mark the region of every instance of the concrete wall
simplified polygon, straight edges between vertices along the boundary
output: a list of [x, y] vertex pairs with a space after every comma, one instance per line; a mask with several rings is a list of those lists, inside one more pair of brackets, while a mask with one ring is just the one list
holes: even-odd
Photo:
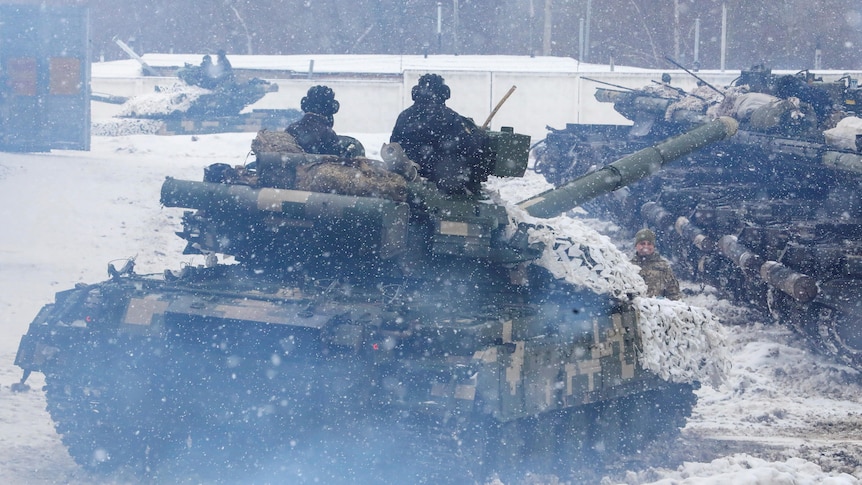
[[[486, 71], [438, 71], [453, 91], [448, 105], [465, 116], [472, 117], [477, 124], [482, 124], [497, 103], [513, 85], [518, 87], [491, 122], [491, 129], [498, 129], [502, 126], [512, 126], [518, 132], [530, 135], [534, 141], [544, 138], [548, 126], [561, 129], [568, 123], [622, 124], [629, 123], [613, 110], [612, 105], [595, 101], [595, 89], [604, 86], [592, 80], [633, 88], [641, 88], [660, 78], [661, 72], [514, 73]], [[279, 85], [279, 92], [269, 94], [249, 108], [264, 109], [299, 108], [300, 101], [310, 86], [324, 83], [334, 90], [342, 108], [335, 117], [335, 130], [342, 133], [383, 133], [390, 132], [399, 113], [412, 103], [410, 91], [424, 71], [408, 71], [401, 78], [395, 76], [378, 79], [353, 78], [277, 79], [268, 80]], [[92, 92], [128, 96], [152, 92], [156, 85], [167, 85], [177, 82], [176, 78], [92, 78]], [[716, 86], [729, 85], [739, 72], [699, 72], [702, 78]], [[697, 81], [685, 73], [671, 71], [672, 85], [691, 91]], [[93, 102], [93, 119], [110, 117], [120, 107]], [[836, 79], [845, 73], [834, 73], [823, 78]], [[856, 78], [860, 73], [849, 73]]]

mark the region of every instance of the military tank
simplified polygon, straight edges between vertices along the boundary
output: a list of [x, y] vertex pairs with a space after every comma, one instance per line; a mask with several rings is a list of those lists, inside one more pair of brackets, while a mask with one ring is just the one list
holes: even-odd
[[133, 132], [146, 132], [162, 134], [207, 134], [227, 132], [254, 132], [266, 127], [285, 127], [302, 117], [302, 112], [297, 109], [248, 109], [269, 93], [278, 92], [278, 85], [259, 78], [231, 78], [215, 83], [200, 83], [189, 71], [196, 72], [197, 66], [187, 66], [178, 71], [179, 82], [162, 86], [156, 86], [153, 92], [127, 98], [99, 94], [94, 96], [95, 100], [121, 105], [114, 119], [108, 122], [98, 123], [96, 132], [111, 135]]
[[[447, 196], [415, 173], [396, 145], [382, 150], [389, 176], [365, 166], [373, 161], [257, 149], [253, 165], [238, 168], [213, 163], [200, 181], [165, 179], [160, 202], [185, 210], [179, 235], [188, 242], [186, 252], [205, 255], [205, 262], [156, 275], [136, 275], [133, 260], [120, 269], [109, 265], [109, 280], [59, 292], [36, 316], [22, 340], [15, 361], [26, 373], [43, 372], [48, 410], [73, 459], [95, 473], [123, 469], [160, 478], [181, 476], [206, 481], [320, 483], [470, 483], [530, 471], [574, 478], [674, 437], [691, 411], [699, 382], [720, 377], [727, 364], [720, 347], [721, 328], [709, 313], [681, 303], [638, 297], [646, 286], [635, 278], [616, 288], [601, 282], [628, 258], [590, 246], [555, 225], [566, 219], [560, 212], [598, 194], [645, 176], [674, 159], [732, 134], [736, 124], [724, 118], [625, 158], [562, 189], [545, 192], [517, 204], [468, 196]], [[517, 181], [525, 172], [530, 138], [505, 130], [491, 133], [496, 175]], [[308, 185], [307, 175], [316, 167], [347, 168], [351, 178], [370, 171], [394, 184], [384, 186], [368, 180], [337, 190]]]
[[657, 230], [664, 253], [672, 258], [676, 270], [693, 281], [713, 285], [741, 303], [763, 310], [806, 337], [814, 348], [856, 368], [862, 368], [862, 309], [858, 297], [862, 292], [862, 147], [858, 142], [857, 83], [848, 77], [828, 82], [806, 71], [778, 76], [762, 65], [744, 71], [730, 86], [718, 88], [703, 83], [691, 94], [657, 83], [643, 89], [597, 88], [597, 100], [614, 104], [614, 109], [632, 121], [632, 125], [573, 125], [549, 133], [538, 153], [537, 170], [556, 185], [589, 171], [591, 166], [625, 155], [664, 137], [690, 129], [720, 114], [731, 115], [741, 123], [737, 135], [690, 155], [669, 169], [613, 195], [596, 199], [589, 208], [613, 219], [632, 232], [646, 225]]

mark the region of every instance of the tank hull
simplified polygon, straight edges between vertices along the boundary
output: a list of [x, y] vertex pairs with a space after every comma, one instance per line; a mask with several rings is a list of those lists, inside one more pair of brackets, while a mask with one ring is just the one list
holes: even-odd
[[[675, 435], [694, 405], [694, 384], [670, 384], [640, 367], [635, 350], [639, 346], [634, 309], [593, 293], [551, 290], [540, 301], [510, 287], [495, 295], [469, 296], [489, 304], [508, 299], [504, 312], [441, 310], [434, 305], [417, 304], [381, 315], [378, 301], [387, 294], [303, 286], [272, 285], [251, 279], [240, 267], [203, 268], [174, 282], [129, 275], [63, 292], [40, 312], [23, 339], [15, 364], [45, 374], [48, 408], [72, 457], [87, 469], [104, 471], [126, 466], [149, 474], [201, 473], [227, 462], [233, 468], [277, 475], [307, 459], [322, 460], [327, 475], [292, 476], [301, 482], [310, 476], [337, 481], [366, 480], [359, 472], [383, 477], [383, 483], [426, 482], [460, 483], [496, 472], [546, 471], [570, 476], [576, 463], [591, 465], [636, 452], [653, 439]], [[429, 285], [415, 281], [403, 289], [436, 300], [457, 298], [450, 294], [432, 295]], [[364, 452], [349, 458], [351, 466], [336, 466], [335, 461], [348, 459], [333, 451], [360, 446]], [[407, 444], [392, 446], [391, 436], [402, 436]], [[501, 434], [517, 440], [501, 448]], [[654, 414], [656, 418], [635, 426], [636, 419]], [[346, 436], [332, 429], [351, 430]]]
[[[179, 235], [188, 242], [186, 253], [203, 255], [205, 263], [154, 277], [135, 275], [133, 260], [118, 270], [109, 264], [109, 280], [60, 292], [35, 318], [20, 345], [16, 363], [26, 371], [45, 373], [48, 408], [73, 459], [92, 471], [127, 469], [162, 480], [247, 481], [302, 483], [482, 483], [495, 475], [518, 481], [529, 473], [597, 483], [608, 468], [674, 437], [691, 411], [700, 380], [720, 381], [728, 366], [720, 347], [723, 332], [713, 315], [680, 303], [637, 297], [647, 290], [626, 257], [597, 234], [563, 217], [541, 222], [527, 209], [474, 196], [443, 194], [432, 181], [392, 173], [367, 159], [296, 153], [289, 142], [257, 155], [252, 168], [214, 164], [204, 170], [204, 181], [165, 180], [160, 201], [167, 207], [184, 207]], [[626, 183], [679, 156], [729, 135], [732, 126], [719, 122], [653, 149], [654, 154], [614, 165]], [[509, 129], [495, 135], [491, 147], [504, 175], [522, 174], [530, 143]], [[551, 198], [549, 213], [581, 199], [568, 190]], [[219, 263], [220, 254], [232, 257], [231, 264]]]

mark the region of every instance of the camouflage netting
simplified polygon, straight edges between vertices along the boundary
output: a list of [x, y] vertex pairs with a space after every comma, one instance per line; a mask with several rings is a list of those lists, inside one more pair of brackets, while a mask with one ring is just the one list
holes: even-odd
[[855, 151], [857, 148], [857, 137], [862, 135], [862, 118], [853, 116], [847, 117], [839, 121], [835, 127], [824, 131], [824, 136], [827, 144], [831, 146], [847, 150]]
[[676, 112], [687, 111], [697, 113], [705, 113], [708, 119], [715, 119], [721, 116], [729, 116], [743, 123], [747, 123], [747, 129], [768, 133], [778, 133], [791, 134], [816, 129], [818, 122], [817, 115], [809, 104], [801, 102], [800, 98], [792, 97], [782, 99], [769, 94], [748, 91], [748, 86], [734, 86], [713, 89], [707, 86], [700, 86], [690, 95], [684, 96], [668, 106], [665, 115], [665, 120], [672, 121]]
[[176, 83], [169, 86], [161, 87], [155, 92], [131, 98], [122, 106], [118, 117], [143, 118], [163, 117], [178, 113], [185, 113], [200, 96], [211, 91], [195, 86], [190, 86], [183, 83]]
[[552, 219], [543, 219], [532, 217], [513, 203], [512, 196], [524, 198], [539, 193], [551, 187], [539, 177], [530, 177], [507, 179], [492, 177], [486, 185], [497, 203], [507, 206], [510, 221], [509, 230], [513, 233], [520, 221], [534, 225], [529, 234], [531, 243], [538, 242], [544, 243], [546, 250], [537, 263], [548, 270], [554, 277], [601, 294], [610, 294], [616, 298], [625, 299], [630, 295], [645, 294], [646, 286], [639, 274], [639, 268], [629, 261], [629, 257], [620, 251], [608, 237], [600, 234], [580, 220], [563, 215]]
[[722, 94], [705, 85], [697, 87], [689, 96], [681, 97], [676, 101], [668, 106], [665, 114], [665, 118], [668, 122], [674, 118], [674, 113], [678, 111], [683, 111], [704, 112], [708, 107], [720, 104], [723, 98]]
[[[528, 177], [524, 179], [502, 179], [492, 178], [486, 186], [498, 203], [507, 205], [510, 222], [508, 228], [510, 234], [516, 230], [518, 223], [524, 222], [536, 226], [529, 232], [530, 242], [543, 242], [546, 250], [536, 264], [548, 270], [554, 277], [601, 294], [609, 294], [619, 299], [627, 300], [634, 294], [633, 303], [639, 314], [642, 347], [639, 357], [642, 366], [665, 379], [676, 382], [704, 381], [716, 386], [722, 382], [730, 367], [730, 362], [724, 348], [725, 331], [716, 317], [706, 309], [692, 306], [679, 301], [638, 296], [646, 294], [646, 285], [639, 273], [639, 268], [606, 237], [589, 227], [583, 222], [567, 216], [545, 219], [534, 218], [508, 200], [513, 192], [523, 198], [547, 189], [548, 185], [531, 182]], [[506, 186], [510, 183], [518, 187], [514, 190]]]
[[722, 344], [727, 338], [725, 329], [720, 324], [716, 316], [706, 309], [689, 305], [685, 302], [656, 298], [637, 297], [633, 300], [641, 318], [639, 327], [641, 334], [643, 347], [639, 355], [640, 362], [643, 367], [654, 372], [664, 379], [677, 382], [705, 381], [716, 387], [722, 383], [730, 370], [731, 364]]
[[123, 136], [145, 134], [158, 134], [165, 126], [165, 122], [161, 120], [151, 119], [125, 118], [113, 118], [105, 120], [93, 121], [91, 131], [91, 136]]
[[273, 131], [261, 129], [253, 140], [251, 146], [252, 151], [256, 154], [267, 153], [300, 153], [303, 151], [296, 142], [292, 135], [283, 131]]
[[538, 219], [530, 216], [517, 207], [509, 207], [510, 227], [515, 228], [520, 221], [535, 225], [529, 232], [529, 243], [542, 242], [546, 249], [537, 263], [549, 271], [555, 278], [563, 280], [574, 285], [584, 287], [601, 294], [609, 294], [617, 298], [626, 299], [628, 295], [646, 293], [647, 286], [639, 275], [639, 268], [629, 261], [629, 257], [617, 249], [608, 237], [600, 234], [579, 220], [564, 216], [548, 219]]
[[[316, 155], [306, 161], [288, 169], [293, 173], [282, 175], [284, 184], [271, 180], [273, 173], [261, 177], [275, 187], [301, 190], [324, 193], [382, 198], [402, 202], [407, 200], [407, 189], [406, 180], [401, 176], [380, 167], [377, 161], [361, 157], [351, 158], [342, 158], [332, 155]], [[304, 153], [292, 136], [286, 132], [261, 130], [252, 142], [251, 148], [255, 154], [270, 153]]]
[[338, 159], [339, 163], [318, 163], [297, 167], [296, 189], [317, 192], [382, 198], [402, 202], [407, 200], [407, 186], [404, 178], [396, 174], [372, 165], [366, 160], [361, 158], [347, 159]]

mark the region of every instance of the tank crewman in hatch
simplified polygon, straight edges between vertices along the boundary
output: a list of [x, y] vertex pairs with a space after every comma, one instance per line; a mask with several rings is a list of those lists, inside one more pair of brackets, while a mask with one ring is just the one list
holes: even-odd
[[335, 98], [333, 90], [327, 86], [318, 85], [309, 88], [307, 95], [301, 99], [301, 108], [304, 114], [301, 119], [289, 125], [285, 131], [294, 137], [295, 141], [305, 152], [315, 154], [343, 155], [344, 151], [337, 134], [333, 129], [334, 121], [333, 115], [338, 112], [340, 105]]
[[190, 85], [198, 86], [207, 89], [212, 89], [214, 85], [210, 76], [213, 66], [212, 57], [208, 54], [202, 57], [201, 63], [197, 67], [187, 63], [184, 68], [180, 69], [177, 74], [185, 82]]
[[217, 55], [218, 63], [214, 63], [210, 54], [204, 55], [199, 66], [195, 67], [186, 64], [187, 77], [183, 79], [186, 83], [199, 86], [206, 89], [215, 89], [222, 85], [231, 85], [235, 82], [232, 67], [227, 58], [224, 50], [219, 50]]
[[482, 183], [486, 180], [492, 168], [493, 159], [489, 136], [471, 120], [462, 116], [444, 104], [450, 96], [450, 90], [442, 77], [436, 74], [423, 74], [411, 93], [414, 103], [399, 115], [389, 141], [399, 143], [408, 157], [419, 165], [419, 174], [435, 183], [437, 187], [448, 194], [479, 195]]
[[234, 83], [234, 75], [232, 65], [226, 56], [226, 50], [220, 49], [217, 53], [217, 64], [215, 64], [215, 77], [218, 81], [219, 84], [230, 83]]
[[655, 247], [656, 237], [652, 230], [644, 228], [637, 232], [635, 236], [635, 254], [630, 261], [641, 267], [640, 274], [648, 286], [647, 296], [654, 297], [665, 297], [672, 300], [680, 300], [682, 295], [679, 288], [679, 284], [667, 260], [660, 256]]
[[209, 76], [213, 69], [213, 63], [212, 58], [208, 53], [202, 57], [202, 60], [199, 67], [202, 74]]

